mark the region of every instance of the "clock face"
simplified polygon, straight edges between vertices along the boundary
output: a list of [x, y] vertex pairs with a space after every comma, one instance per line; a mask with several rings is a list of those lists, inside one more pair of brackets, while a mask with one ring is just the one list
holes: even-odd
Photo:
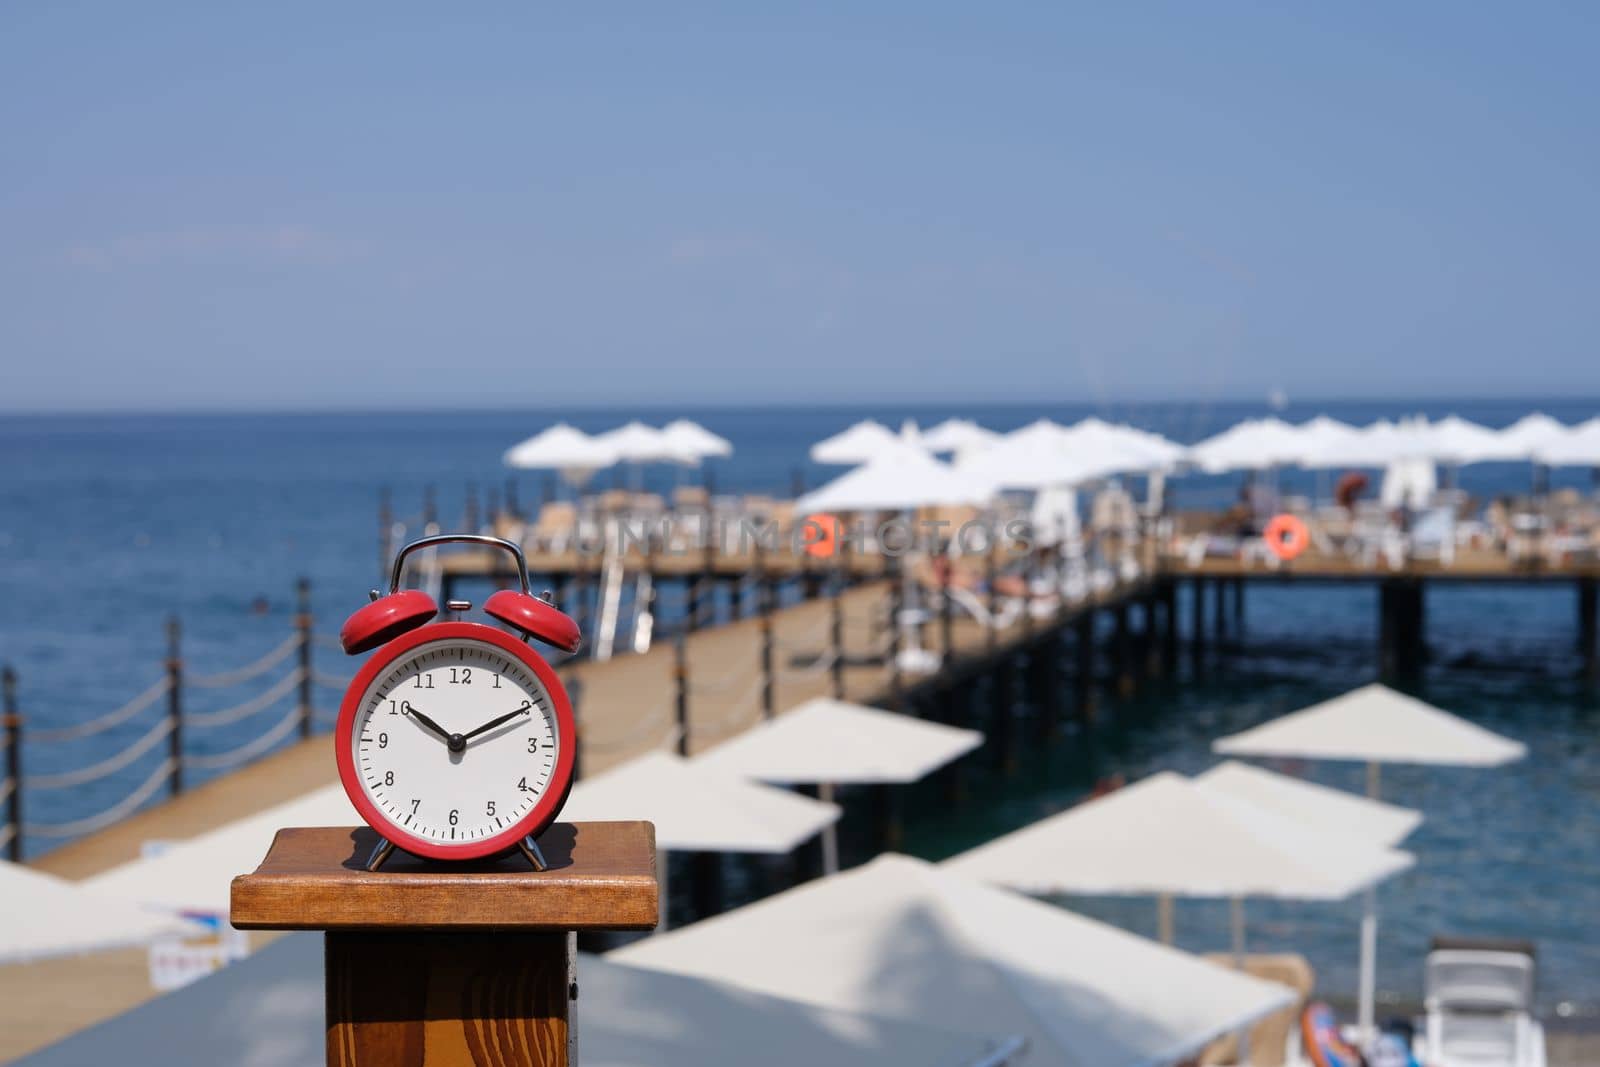
[[525, 662], [493, 643], [469, 638], [446, 638], [416, 644], [381, 666], [362, 693], [351, 724], [352, 767], [362, 793], [384, 821], [439, 850], [475, 851], [474, 846], [506, 833], [528, 816], [553, 787], [562, 756], [557, 714], [551, 693]]

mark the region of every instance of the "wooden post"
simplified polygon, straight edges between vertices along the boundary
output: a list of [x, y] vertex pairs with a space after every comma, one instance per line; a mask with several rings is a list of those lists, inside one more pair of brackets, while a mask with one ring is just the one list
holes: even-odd
[[1191, 613], [1191, 653], [1197, 665], [1203, 656], [1206, 641], [1205, 624], [1205, 604], [1204, 599], [1205, 579], [1196, 576], [1190, 583], [1192, 592]]
[[1074, 622], [1076, 663], [1074, 683], [1076, 711], [1081, 722], [1085, 725], [1092, 723], [1095, 716], [1095, 679], [1096, 668], [1094, 622], [1094, 608], [1082, 609]]
[[1164, 672], [1169, 678], [1176, 673], [1179, 650], [1179, 629], [1177, 599], [1177, 581], [1170, 578], [1163, 578], [1161, 586], [1161, 596], [1163, 611], [1163, 646]]
[[1245, 612], [1245, 578], [1236, 576], [1233, 580], [1233, 632], [1236, 637], [1242, 637], [1244, 632]]
[[1158, 615], [1159, 592], [1155, 586], [1149, 586], [1141, 597], [1141, 608], [1142, 624], [1140, 637], [1142, 668], [1145, 675], [1159, 678], [1163, 672], [1164, 660], [1160, 650]]
[[569, 1067], [576, 1062], [577, 1020], [573, 1007], [582, 987], [574, 945], [577, 932], [653, 929], [659, 905], [653, 828], [646, 822], [594, 823], [552, 825], [539, 839], [549, 869], [534, 873], [517, 857], [495, 864], [425, 865], [397, 852], [380, 873], [366, 872], [361, 862], [379, 839], [371, 829], [283, 828], [257, 871], [234, 879], [230, 915], [237, 929], [323, 930], [325, 943], [326, 1063], [338, 1067]]
[[310, 738], [313, 727], [313, 690], [312, 667], [313, 619], [311, 608], [309, 579], [301, 576], [296, 583], [297, 610], [295, 624], [298, 635], [298, 663], [300, 674], [298, 689], [300, 712], [299, 732], [302, 738]]
[[1224, 644], [1229, 632], [1227, 610], [1227, 580], [1222, 578], [1213, 579], [1214, 613], [1213, 629], [1218, 639], [1219, 646]]
[[1391, 580], [1380, 580], [1378, 587], [1378, 627], [1377, 654], [1380, 676], [1386, 678], [1394, 676], [1396, 665], [1394, 643], [1395, 622], [1394, 615], [1394, 597]]
[[466, 485], [463, 520], [463, 528], [468, 532], [476, 533], [479, 529], [481, 518], [477, 484], [469, 481]]
[[680, 626], [674, 639], [674, 670], [676, 723], [678, 732], [677, 751], [680, 756], [687, 757], [690, 753], [689, 714], [689, 680], [687, 650], [687, 637], [685, 629]]
[[514, 518], [521, 518], [520, 506], [518, 498], [518, 482], [514, 476], [508, 476], [505, 481], [503, 498], [505, 513]]
[[437, 509], [435, 488], [432, 484], [424, 485], [421, 517], [425, 533], [431, 532], [428, 528], [437, 525]]
[[1128, 601], [1124, 598], [1119, 600], [1113, 610], [1114, 633], [1113, 640], [1113, 656], [1115, 683], [1119, 697], [1126, 699], [1133, 693], [1134, 685], [1131, 669], [1131, 639]]
[[176, 796], [182, 792], [183, 786], [182, 704], [181, 699], [183, 667], [180, 648], [181, 628], [177, 616], [170, 616], [166, 625], [168, 653], [165, 665], [168, 677], [168, 714], [172, 727], [168, 735], [169, 756], [174, 766], [169, 781], [170, 794]]
[[1058, 667], [1064, 652], [1061, 627], [1056, 627], [1043, 644], [1029, 652], [1029, 683], [1032, 701], [1036, 713], [1039, 738], [1043, 741], [1052, 740], [1055, 736], [1060, 718], [1061, 706]]
[[1591, 682], [1597, 681], [1597, 640], [1600, 636], [1600, 628], [1597, 624], [1597, 606], [1600, 602], [1600, 598], [1597, 594], [1597, 581], [1591, 577], [1579, 578], [1577, 585], [1578, 599], [1578, 647], [1584, 677]]
[[18, 706], [16, 672], [7, 664], [0, 673], [0, 725], [3, 725], [6, 753], [6, 826], [9, 832], [6, 841], [6, 855], [13, 864], [22, 862], [23, 835], [22, 820], [22, 797], [21, 734], [23, 722]]

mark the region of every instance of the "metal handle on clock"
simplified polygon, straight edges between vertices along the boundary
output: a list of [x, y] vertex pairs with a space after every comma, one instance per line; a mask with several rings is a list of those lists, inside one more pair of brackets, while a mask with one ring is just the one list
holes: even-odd
[[508, 552], [515, 558], [521, 593], [531, 594], [529, 576], [526, 561], [521, 548], [512, 541], [488, 535], [472, 534], [441, 534], [421, 538], [407, 544], [399, 550], [393, 563], [389, 593], [396, 593], [400, 588], [405, 558], [412, 552], [425, 548], [446, 544], [474, 544], [500, 549]]

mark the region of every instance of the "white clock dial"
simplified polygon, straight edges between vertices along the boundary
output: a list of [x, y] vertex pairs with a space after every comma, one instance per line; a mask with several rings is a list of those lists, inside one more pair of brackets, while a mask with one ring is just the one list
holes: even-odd
[[467, 844], [500, 834], [529, 813], [549, 787], [559, 754], [555, 715], [550, 695], [530, 668], [490, 643], [467, 639], [447, 639], [418, 646], [388, 666], [368, 687], [354, 719], [355, 769], [367, 796], [394, 824], [413, 835], [441, 845]]

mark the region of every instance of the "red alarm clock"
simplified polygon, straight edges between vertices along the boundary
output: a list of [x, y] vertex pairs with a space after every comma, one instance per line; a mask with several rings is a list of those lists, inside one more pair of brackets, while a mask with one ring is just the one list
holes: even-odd
[[[339, 633], [342, 646], [351, 656], [376, 649], [347, 688], [333, 736], [340, 778], [354, 807], [383, 838], [366, 865], [375, 871], [396, 847], [430, 860], [473, 860], [519, 848], [536, 869], [545, 869], [535, 838], [555, 820], [571, 788], [576, 743], [575, 724], [568, 696], [551, 666], [524, 642], [534, 637], [568, 653], [578, 651], [582, 637], [574, 620], [530, 591], [526, 560], [517, 544], [492, 536], [455, 534], [425, 537], [402, 547], [394, 561], [389, 591], [351, 615]], [[404, 559], [419, 549], [463, 542], [508, 551], [515, 559], [521, 589], [495, 591], [483, 605], [483, 612], [522, 634], [521, 640], [493, 626], [467, 621], [434, 621], [439, 606], [422, 590], [400, 590]], [[454, 600], [445, 606], [452, 612], [470, 610], [471, 604]]]

